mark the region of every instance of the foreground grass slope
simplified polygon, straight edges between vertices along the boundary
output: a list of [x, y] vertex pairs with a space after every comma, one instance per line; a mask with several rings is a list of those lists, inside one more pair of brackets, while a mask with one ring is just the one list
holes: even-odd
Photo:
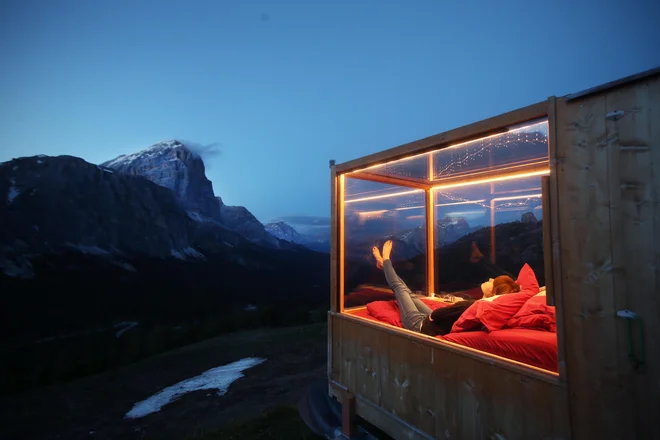
[[[323, 323], [289, 328], [264, 328], [222, 336], [158, 355], [128, 366], [67, 383], [0, 398], [0, 439], [120, 439], [251, 438], [314, 438], [295, 413], [294, 407], [309, 382], [325, 375], [327, 351], [327, 326]], [[208, 391], [193, 392], [166, 406], [159, 412], [134, 420], [123, 418], [134, 404], [181, 380], [196, 376], [209, 369], [230, 363], [246, 357], [262, 357], [267, 361], [246, 371], [244, 377], [235, 382], [223, 397]]]

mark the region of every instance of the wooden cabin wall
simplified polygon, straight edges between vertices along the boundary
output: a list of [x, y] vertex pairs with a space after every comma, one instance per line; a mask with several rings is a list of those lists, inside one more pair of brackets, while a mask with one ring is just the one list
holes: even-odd
[[[660, 256], [660, 76], [656, 75], [639, 81], [618, 86], [573, 100], [560, 99], [556, 100], [556, 167], [559, 198], [559, 232], [566, 364], [573, 439], [660, 439], [660, 293], [659, 284]], [[641, 317], [645, 331], [646, 367], [635, 371], [629, 357], [629, 338], [626, 321], [616, 316], [618, 310], [630, 309]], [[635, 350], [639, 354], [638, 322], [633, 324]], [[616, 121], [605, 117], [613, 111], [623, 111], [623, 116]]]
[[396, 438], [424, 438], [396, 420], [413, 426], [432, 438], [455, 439], [570, 439], [566, 385], [554, 377], [544, 378], [494, 365], [486, 359], [477, 359], [448, 350], [433, 341], [427, 341], [401, 331], [388, 331], [361, 320], [342, 314], [330, 314], [332, 353], [330, 380], [356, 395], [357, 413]]

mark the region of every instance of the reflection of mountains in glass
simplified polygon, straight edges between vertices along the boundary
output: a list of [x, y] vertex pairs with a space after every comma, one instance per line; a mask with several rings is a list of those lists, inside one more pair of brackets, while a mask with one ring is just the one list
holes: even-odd
[[[426, 225], [405, 229], [392, 229], [386, 222], [374, 221], [361, 224], [345, 222], [345, 236], [344, 241], [345, 257], [350, 260], [362, 260], [371, 256], [371, 246], [381, 246], [387, 239], [392, 239], [396, 245], [392, 260], [407, 260], [426, 252]], [[490, 228], [490, 226], [476, 225], [470, 225], [467, 219], [460, 217], [446, 217], [435, 222], [434, 236], [436, 249], [452, 244], [471, 233]], [[516, 213], [506, 213], [512, 219], [505, 221], [499, 221], [498, 224], [520, 222], [528, 224], [534, 224], [538, 223], [538, 217], [530, 211], [521, 214], [518, 210]]]

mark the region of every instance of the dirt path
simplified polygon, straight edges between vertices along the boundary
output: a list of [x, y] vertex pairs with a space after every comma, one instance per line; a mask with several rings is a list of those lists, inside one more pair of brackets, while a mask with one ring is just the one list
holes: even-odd
[[[309, 382], [325, 375], [327, 350], [326, 324], [282, 329], [262, 329], [219, 337], [156, 356], [117, 370], [36, 391], [0, 398], [0, 438], [41, 440], [62, 439], [181, 439], [205, 431], [223, 426], [228, 422], [249, 418], [268, 408], [283, 404], [295, 404]], [[227, 394], [219, 396], [213, 391], [197, 391], [187, 394], [153, 414], [137, 420], [124, 419], [124, 415], [138, 402], [175, 383], [198, 375], [209, 369], [236, 361], [246, 357], [266, 358], [265, 362], [244, 372], [245, 376], [232, 384]]]

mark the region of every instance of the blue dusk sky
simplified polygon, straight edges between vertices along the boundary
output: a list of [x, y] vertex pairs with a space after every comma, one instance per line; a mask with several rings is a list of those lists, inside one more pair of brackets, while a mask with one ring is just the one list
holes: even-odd
[[207, 172], [217, 194], [228, 204], [245, 206], [263, 222], [282, 216], [327, 216], [329, 212], [329, 159], [343, 162], [534, 103], [553, 95], [561, 96], [660, 65], [660, 2], [648, 0], [514, 1], [456, 1], [280, 0], [276, 1], [66, 0], [1, 0], [0, 13], [0, 161], [39, 154], [77, 156], [96, 164], [167, 139], [179, 139], [204, 147]]

